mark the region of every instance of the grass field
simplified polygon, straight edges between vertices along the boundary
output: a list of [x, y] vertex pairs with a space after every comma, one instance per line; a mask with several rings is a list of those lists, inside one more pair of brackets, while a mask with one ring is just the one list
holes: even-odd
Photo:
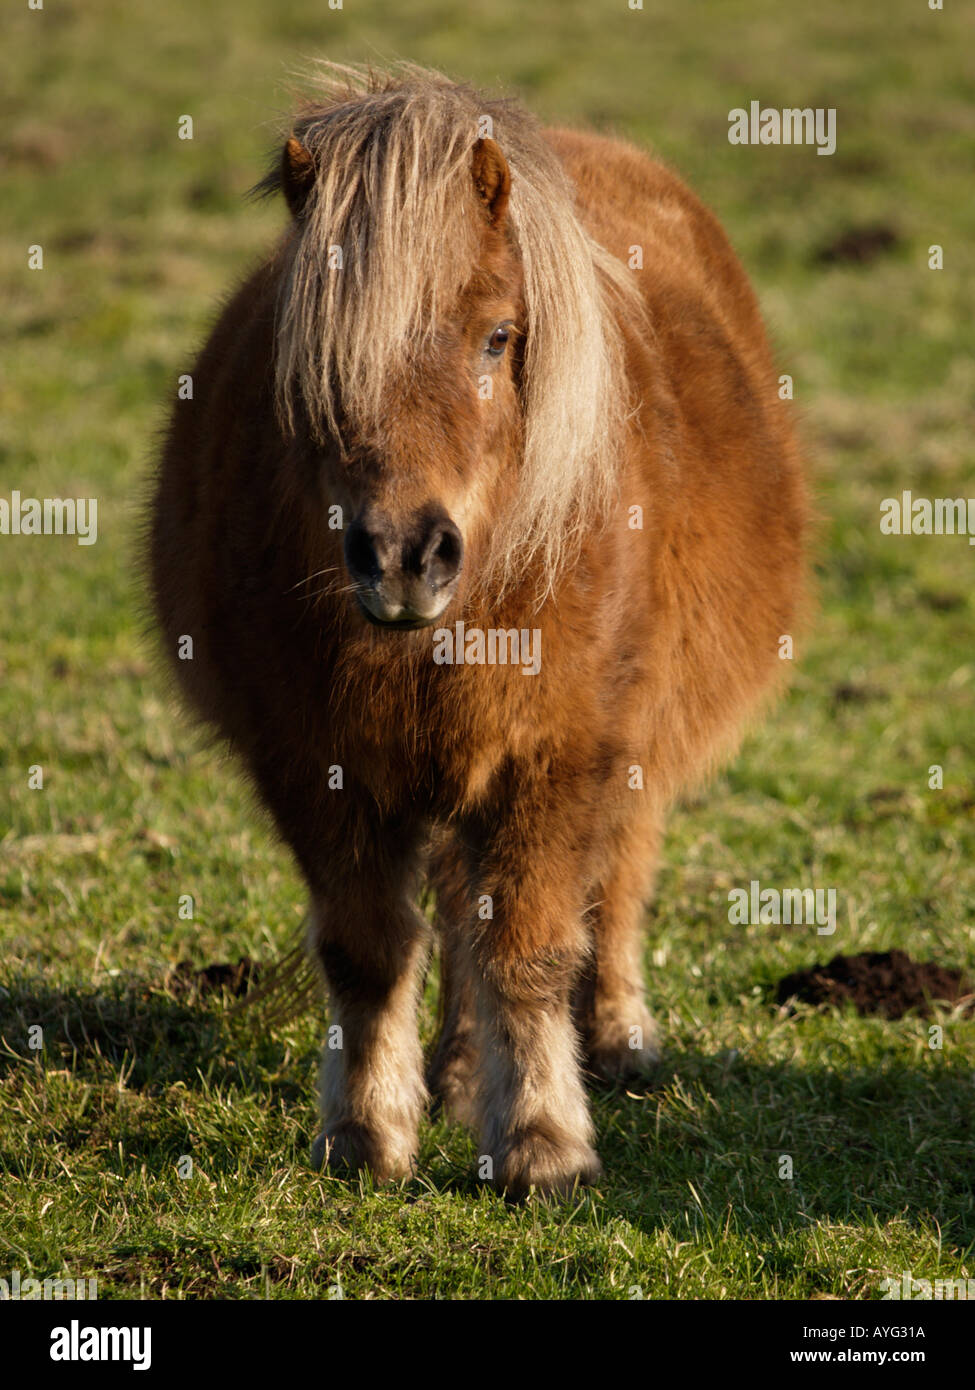
[[[928, 1021], [776, 1009], [774, 981], [833, 953], [899, 948], [975, 972], [974, 550], [960, 537], [883, 537], [877, 523], [884, 496], [975, 496], [975, 201], [971, 198], [973, 14], [957, 4], [933, 13], [919, 0], [856, 8], [836, 0], [791, 10], [769, 0], [627, 7], [624, 0], [497, 0], [481, 9], [450, 0], [348, 1], [341, 12], [302, 1], [66, 1], [7, 15], [2, 120], [4, 364], [0, 388], [0, 495], [98, 497], [98, 544], [61, 537], [0, 537], [0, 1264], [34, 1275], [97, 1276], [100, 1297], [275, 1297], [608, 1298], [877, 1298], [884, 1277], [975, 1277], [975, 1022], [942, 1012], [944, 1048], [929, 1048]], [[614, 130], [657, 148], [721, 216], [759, 289], [784, 371], [794, 377], [821, 515], [819, 617], [799, 646], [792, 692], [721, 779], [674, 813], [647, 937], [648, 995], [667, 1032], [667, 1058], [646, 1094], [608, 1091], [593, 1100], [605, 1179], [570, 1202], [509, 1207], [474, 1181], [475, 1141], [438, 1121], [424, 1127], [418, 1178], [399, 1188], [322, 1177], [309, 1169], [321, 1016], [273, 1029], [230, 1015], [221, 997], [187, 1002], [163, 987], [174, 961], [271, 960], [291, 941], [304, 907], [296, 873], [221, 751], [204, 748], [166, 698], [141, 630], [133, 557], [140, 497], [156, 430], [220, 298], [283, 224], [280, 206], [244, 204], [288, 107], [288, 71], [312, 55], [356, 59], [402, 56], [519, 93], [545, 118]], [[836, 887], [841, 919], [832, 938], [807, 927], [729, 926], [727, 892], [755, 877], [767, 884]], [[729, 145], [727, 112], [750, 102], [837, 108], [838, 151]], [[867, 264], [822, 263], [816, 253], [847, 230], [879, 221], [895, 233], [892, 247]], [[194, 896], [196, 920], [177, 917], [179, 895]], [[929, 245], [944, 246], [944, 270], [928, 269]], [[43, 246], [43, 270], [28, 270], [29, 246]], [[177, 121], [189, 113], [195, 138], [177, 139]]]

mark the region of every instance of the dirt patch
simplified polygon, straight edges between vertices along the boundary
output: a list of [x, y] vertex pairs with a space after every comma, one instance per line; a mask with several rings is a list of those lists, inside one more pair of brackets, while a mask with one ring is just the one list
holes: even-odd
[[836, 705], [851, 704], [858, 704], [887, 698], [887, 691], [881, 687], [865, 684], [844, 683], [835, 686], [832, 692], [832, 697]]
[[827, 965], [817, 965], [784, 977], [777, 986], [777, 1001], [782, 1006], [792, 998], [814, 1005], [837, 1005], [851, 1001], [862, 1016], [875, 1015], [889, 1019], [898, 1019], [911, 1009], [930, 1017], [932, 1001], [939, 1001], [953, 1005], [966, 1000], [966, 1014], [975, 1013], [975, 986], [959, 972], [930, 962], [915, 962], [902, 950], [895, 951], [864, 953], [852, 956], [836, 955]]
[[226, 963], [214, 963], [200, 969], [194, 968], [191, 961], [179, 961], [167, 975], [166, 986], [170, 993], [177, 997], [200, 996], [224, 991], [236, 997], [242, 997], [259, 982], [262, 972], [261, 966], [249, 958], [241, 957], [236, 964]]
[[873, 224], [866, 226], [849, 228], [818, 248], [813, 257], [815, 263], [823, 265], [836, 264], [866, 264], [899, 247], [900, 237], [892, 227], [882, 224]]

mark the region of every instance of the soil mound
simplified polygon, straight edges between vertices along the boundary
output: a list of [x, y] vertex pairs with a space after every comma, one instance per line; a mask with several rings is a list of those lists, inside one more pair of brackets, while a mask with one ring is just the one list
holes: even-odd
[[777, 986], [777, 998], [780, 1005], [794, 997], [814, 1005], [837, 1005], [850, 1001], [862, 1016], [875, 1015], [889, 1019], [898, 1019], [911, 1009], [930, 1017], [933, 1000], [953, 1004], [968, 999], [966, 1014], [975, 1011], [975, 986], [959, 972], [930, 962], [916, 962], [904, 951], [895, 949], [887, 952], [863, 953], [851, 956], [837, 955], [827, 965], [819, 965], [785, 976]]

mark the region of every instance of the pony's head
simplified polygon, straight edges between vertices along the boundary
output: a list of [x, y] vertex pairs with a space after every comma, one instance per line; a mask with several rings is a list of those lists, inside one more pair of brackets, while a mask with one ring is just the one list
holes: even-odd
[[276, 168], [260, 187], [282, 190], [294, 220], [281, 260], [276, 369], [278, 409], [285, 430], [309, 435], [320, 461], [326, 495], [345, 515], [344, 556], [362, 616], [381, 626], [414, 627], [434, 622], [463, 588], [496, 593], [517, 583], [537, 581], [544, 592], [584, 527], [598, 520], [612, 494], [626, 395], [626, 374], [610, 290], [633, 295], [626, 271], [585, 233], [574, 212], [572, 190], [556, 157], [532, 119], [506, 101], [489, 100], [436, 74], [406, 66], [391, 77], [326, 65], [325, 92], [300, 110]]

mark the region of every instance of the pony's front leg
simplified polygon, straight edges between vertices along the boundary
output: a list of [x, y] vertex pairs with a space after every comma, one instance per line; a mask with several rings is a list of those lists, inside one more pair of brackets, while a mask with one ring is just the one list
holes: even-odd
[[495, 1185], [517, 1199], [534, 1187], [540, 1191], [564, 1193], [598, 1176], [601, 1164], [592, 1146], [593, 1132], [581, 1075], [578, 1040], [571, 1011], [571, 992], [586, 953], [579, 860], [575, 847], [566, 843], [565, 827], [540, 816], [530, 831], [517, 808], [486, 851], [478, 892], [491, 897], [492, 919], [478, 922], [467, 951], [468, 977], [474, 997], [480, 1074], [477, 1102], [484, 1155], [491, 1159]]
[[419, 1123], [426, 1100], [417, 1023], [418, 996], [422, 969], [428, 949], [428, 928], [407, 894], [413, 886], [385, 884], [376, 869], [371, 882], [368, 873], [344, 883], [337, 882], [313, 898], [308, 945], [324, 970], [330, 1002], [330, 1024], [321, 1071], [321, 1106], [324, 1128], [313, 1149], [313, 1161], [333, 1169], [368, 1167], [379, 1181], [409, 1175], [417, 1149]]

